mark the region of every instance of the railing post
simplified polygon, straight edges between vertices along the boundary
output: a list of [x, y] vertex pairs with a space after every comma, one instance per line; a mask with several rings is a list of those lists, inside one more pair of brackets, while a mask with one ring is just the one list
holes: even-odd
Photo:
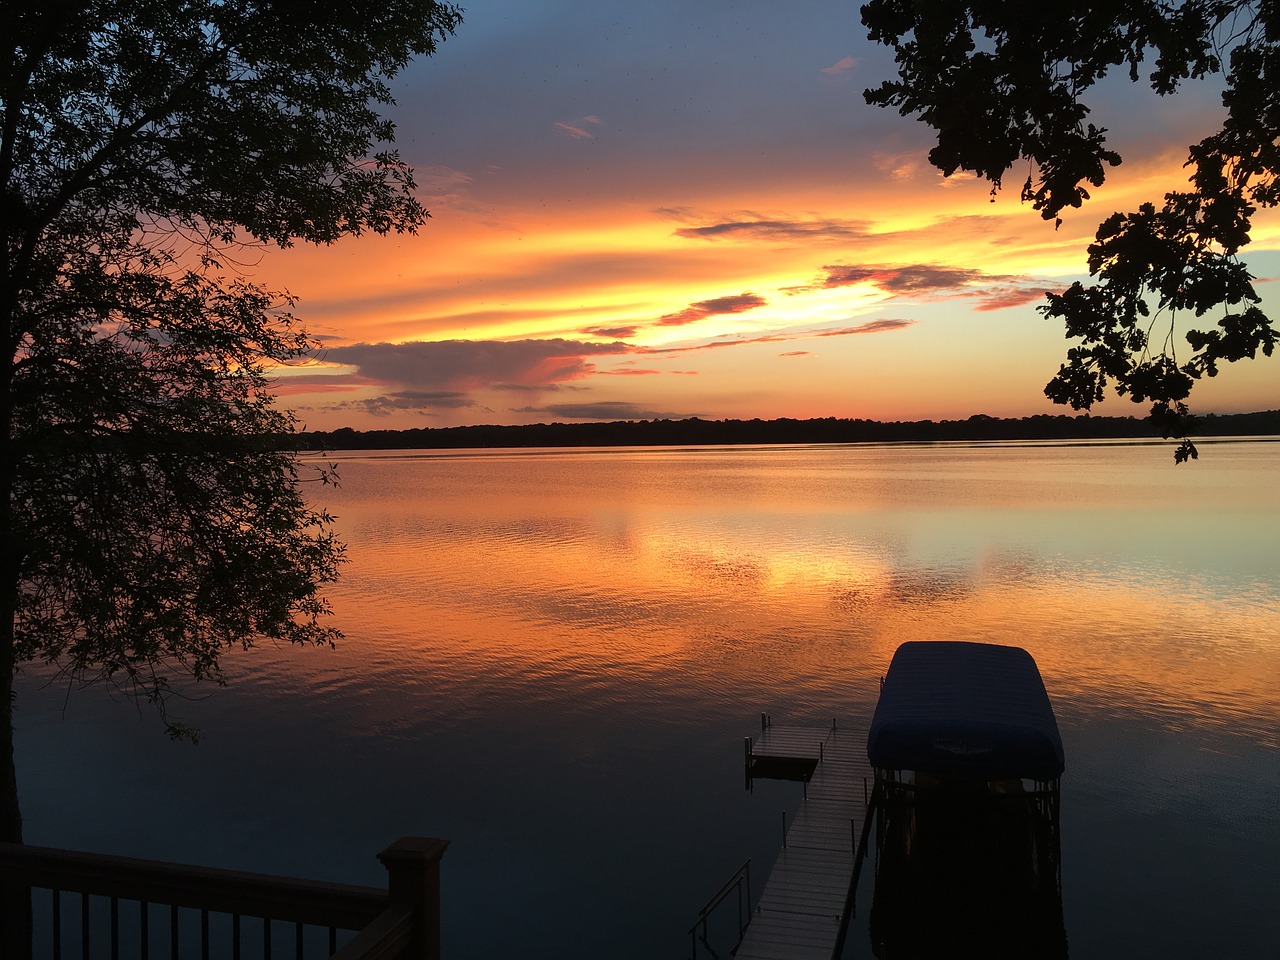
[[24, 960], [32, 956], [32, 922], [30, 889], [19, 882], [0, 882], [0, 956], [17, 960]]
[[441, 960], [440, 886], [439, 864], [449, 842], [439, 838], [405, 837], [399, 839], [377, 856], [388, 872], [388, 891], [391, 902], [411, 909], [416, 919], [411, 947], [403, 960]]

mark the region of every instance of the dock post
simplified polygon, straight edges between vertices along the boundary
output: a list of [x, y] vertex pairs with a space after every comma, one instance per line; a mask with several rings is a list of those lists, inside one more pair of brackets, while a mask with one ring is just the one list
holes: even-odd
[[748, 737], [744, 737], [744, 767], [745, 789], [749, 792], [753, 790], [752, 763], [752, 749], [753, 745], [752, 738]]
[[787, 846], [786, 838], [786, 812], [784, 808], [782, 812], [782, 846], [785, 850]]
[[391, 902], [408, 908], [415, 918], [407, 956], [429, 960], [439, 960], [441, 955], [440, 938], [440, 860], [448, 846], [448, 841], [436, 838], [402, 837], [377, 856], [388, 872], [388, 891]]
[[761, 730], [763, 731], [767, 729], [769, 725], [769, 714], [762, 712], [760, 716], [761, 718]]

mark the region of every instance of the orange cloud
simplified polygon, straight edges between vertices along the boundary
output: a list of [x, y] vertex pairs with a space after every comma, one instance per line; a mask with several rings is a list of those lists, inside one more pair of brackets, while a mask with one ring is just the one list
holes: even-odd
[[1041, 287], [1029, 287], [995, 288], [979, 294], [979, 301], [973, 309], [980, 312], [988, 312], [1015, 307], [1037, 302], [1044, 298], [1046, 291]]
[[620, 325], [614, 326], [591, 327], [581, 330], [581, 334], [616, 340], [634, 337], [638, 331], [639, 327], [635, 325]]
[[741, 313], [765, 305], [767, 301], [755, 293], [745, 292], [737, 295], [719, 297], [693, 303], [687, 308], [676, 313], [665, 315], [656, 322], [660, 326], [681, 326], [696, 322], [711, 316]]

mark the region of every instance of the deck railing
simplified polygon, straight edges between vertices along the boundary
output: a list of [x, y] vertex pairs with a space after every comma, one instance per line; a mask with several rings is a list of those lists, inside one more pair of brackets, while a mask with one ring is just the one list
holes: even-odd
[[[335, 960], [440, 960], [439, 862], [449, 842], [437, 838], [402, 837], [378, 855], [388, 872], [388, 888], [347, 885], [16, 844], [0, 844], [0, 956], [12, 960], [31, 956], [56, 960], [73, 957], [149, 960], [154, 957], [244, 960], [278, 957], [326, 957]], [[356, 932], [339, 947], [339, 931]]]

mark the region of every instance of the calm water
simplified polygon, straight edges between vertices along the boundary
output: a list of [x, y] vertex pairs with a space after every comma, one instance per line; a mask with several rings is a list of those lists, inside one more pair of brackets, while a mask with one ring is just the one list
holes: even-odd
[[[704, 901], [750, 856], [761, 884], [780, 842], [780, 812], [800, 802], [796, 783], [742, 785], [741, 744], [763, 710], [794, 722], [870, 716], [878, 678], [902, 640], [944, 638], [1021, 644], [1036, 656], [1058, 716], [1068, 757], [1062, 792], [1064, 908], [1072, 958], [1273, 956], [1280, 933], [1275, 901], [1280, 882], [1280, 443], [1204, 444], [1200, 463], [1174, 468], [1168, 446], [957, 445], [400, 453], [340, 457], [341, 488], [319, 491], [349, 545], [350, 562], [332, 601], [347, 638], [338, 651], [260, 649], [230, 658], [232, 687], [174, 709], [206, 733], [199, 747], [167, 743], [154, 717], [96, 691], [43, 690], [31, 676], [20, 686], [18, 761], [30, 842], [352, 882], [381, 883], [377, 851], [402, 833], [450, 837], [443, 872], [447, 957], [674, 958], [687, 954], [686, 932]], [[869, 956], [862, 908], [846, 956]]]

